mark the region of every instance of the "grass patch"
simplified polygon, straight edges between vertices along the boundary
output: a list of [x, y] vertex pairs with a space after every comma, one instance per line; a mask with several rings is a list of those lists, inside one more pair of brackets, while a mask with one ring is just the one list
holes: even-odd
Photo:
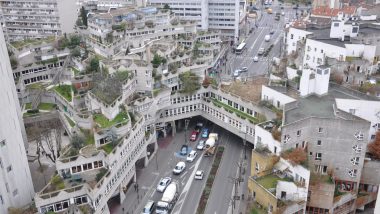
[[32, 104], [30, 103], [26, 103], [25, 106], [25, 110], [31, 109], [32, 108]]
[[54, 86], [54, 90], [62, 96], [68, 101], [71, 102], [72, 100], [72, 86], [70, 85], [60, 85], [55, 87]]
[[29, 89], [42, 89], [43, 87], [42, 83], [38, 82], [40, 83], [35, 83], [27, 85], [26, 88]]
[[263, 176], [257, 179], [256, 181], [265, 188], [268, 189], [276, 188], [277, 182], [280, 181], [291, 181], [291, 179], [283, 179], [277, 176], [271, 174], [269, 175]]
[[120, 112], [113, 120], [109, 120], [102, 114], [94, 114], [93, 117], [94, 121], [102, 128], [107, 128], [120, 123], [124, 124], [128, 119], [129, 118], [127, 112]]
[[75, 67], [71, 67], [72, 71], [74, 72], [74, 76], [76, 76], [80, 74], [80, 70]]
[[54, 175], [56, 176], [52, 177], [51, 182], [51, 184], [54, 190], [52, 191], [56, 190], [60, 190], [65, 188], [65, 185], [63, 179], [58, 175]]
[[117, 145], [117, 143], [109, 143], [101, 147], [107, 154], [110, 154]]
[[259, 123], [259, 120], [251, 115], [249, 114], [232, 107], [231, 106], [219, 101], [215, 99], [213, 99], [212, 103], [218, 107], [222, 107], [227, 111], [235, 113], [237, 116], [243, 119], [247, 119], [252, 123], [257, 124], [255, 123]]
[[55, 37], [53, 36], [49, 36], [49, 37], [42, 39], [26, 39], [24, 40], [11, 42], [11, 45], [16, 48], [19, 49], [27, 45], [38, 45], [43, 43], [41, 42], [47, 42], [47, 43], [55, 41]]
[[65, 116], [68, 121], [70, 126], [73, 127], [75, 126], [75, 122], [69, 117], [65, 114]]
[[222, 147], [218, 147], [211, 169], [210, 173], [207, 179], [205, 188], [203, 190], [198, 206], [196, 213], [199, 214], [204, 214], [208, 199], [210, 195], [212, 187], [216, 174], [218, 168], [220, 164], [224, 151], [224, 147], [220, 146]]
[[51, 111], [52, 110], [56, 107], [56, 104], [48, 103], [41, 103], [38, 105], [38, 109], [43, 110]]

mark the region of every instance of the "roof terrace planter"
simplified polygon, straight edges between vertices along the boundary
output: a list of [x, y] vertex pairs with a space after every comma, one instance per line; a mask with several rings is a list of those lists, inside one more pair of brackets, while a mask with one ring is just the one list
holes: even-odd
[[120, 112], [120, 113], [116, 115], [116, 117], [112, 120], [107, 119], [103, 114], [94, 114], [93, 116], [94, 122], [96, 122], [100, 127], [101, 128], [109, 128], [113, 126], [118, 127], [120, 127], [128, 123], [129, 117], [127, 112]]
[[70, 102], [72, 101], [72, 86], [70, 85], [57, 85], [59, 86], [55, 86], [53, 89], [56, 93], [67, 101]]
[[220, 101], [216, 99], [212, 99], [213, 104], [218, 107], [222, 107], [228, 112], [232, 114], [234, 113], [240, 118], [244, 120], [247, 119], [250, 123], [255, 124], [259, 123], [260, 122], [258, 118], [256, 118], [249, 114], [239, 110], [231, 106]]

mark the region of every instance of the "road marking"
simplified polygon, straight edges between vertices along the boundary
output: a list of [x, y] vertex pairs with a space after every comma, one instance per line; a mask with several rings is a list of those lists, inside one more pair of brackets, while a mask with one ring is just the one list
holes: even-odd
[[152, 174], [158, 176], [160, 174], [157, 172], [152, 172]]
[[156, 191], [152, 191], [152, 194], [149, 196], [152, 198], [155, 192]]
[[193, 165], [189, 168], [190, 170], [195, 167], [195, 165]]
[[185, 171], [180, 177], [181, 179], [186, 175], [188, 171]]
[[[188, 193], [192, 183], [194, 179], [191, 179], [194, 177], [196, 170], [193, 170], [193, 171], [189, 178], [180, 195], [179, 198], [184, 194], [184, 197], [183, 197], [185, 200]], [[179, 206], [178, 212], [174, 212], [177, 213], [181, 213], [181, 208], [182, 210], [183, 203], [179, 205], [178, 203], [177, 202], [173, 208], [174, 211], [178, 206]], [[195, 167], [197, 170], [199, 166], [203, 157], [202, 155], [198, 160], [195, 165]]]

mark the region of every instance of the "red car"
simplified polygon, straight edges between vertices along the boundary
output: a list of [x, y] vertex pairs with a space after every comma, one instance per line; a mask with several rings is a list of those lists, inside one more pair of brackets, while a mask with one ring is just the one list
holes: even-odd
[[190, 139], [190, 141], [196, 141], [198, 134], [198, 132], [197, 131], [193, 131], [191, 134]]

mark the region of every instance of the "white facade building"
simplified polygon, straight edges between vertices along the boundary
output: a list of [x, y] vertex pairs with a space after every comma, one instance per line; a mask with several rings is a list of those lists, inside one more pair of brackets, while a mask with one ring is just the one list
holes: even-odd
[[197, 28], [205, 30], [209, 29], [214, 30], [220, 30], [222, 36], [230, 37], [237, 41], [239, 34], [239, 25], [240, 21], [245, 15], [245, 4], [241, 5], [239, 0], [229, 0], [225, 1], [215, 0], [191, 0], [186, 2], [175, 0], [149, 0], [148, 3], [153, 6], [162, 7], [167, 4], [170, 7], [177, 17], [188, 20], [193, 20], [197, 21]]
[[34, 195], [34, 190], [25, 150], [24, 144], [25, 138], [25, 130], [21, 118], [21, 114], [14, 83], [6, 45], [1, 27], [0, 28], [0, 89], [0, 98], [1, 102], [0, 109], [1, 112], [0, 117], [0, 187], [0, 213], [7, 213], [9, 207], [22, 207], [32, 202]]
[[4, 28], [5, 35], [8, 41], [14, 41], [26, 39], [43, 38], [48, 36], [52, 36], [61, 35], [61, 25], [59, 21], [59, 17], [57, 0], [41, 0], [37, 1], [15, 0], [11, 1], [1, 0], [0, 3], [0, 20]]

